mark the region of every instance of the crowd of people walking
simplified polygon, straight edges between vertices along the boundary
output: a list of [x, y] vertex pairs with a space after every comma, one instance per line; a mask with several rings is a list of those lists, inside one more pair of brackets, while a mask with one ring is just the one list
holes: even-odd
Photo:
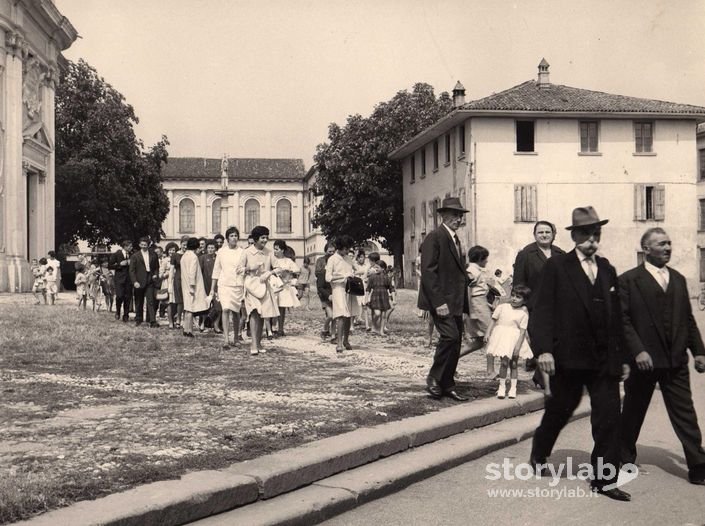
[[[427, 377], [427, 390], [432, 398], [468, 399], [455, 386], [456, 367], [461, 356], [486, 346], [489, 373], [494, 375], [494, 358], [501, 359], [497, 397], [516, 397], [518, 359], [535, 358], [537, 372], [533, 380], [545, 390], [545, 412], [533, 439], [529, 462], [538, 474], [544, 470], [559, 434], [570, 419], [586, 389], [591, 399], [594, 448], [590, 457], [593, 469], [592, 490], [616, 500], [627, 501], [632, 497], [617, 486], [620, 465], [637, 462], [637, 441], [656, 383], [660, 386], [671, 422], [684, 448], [690, 483], [705, 485], [705, 453], [691, 395], [687, 349], [693, 355], [696, 372], [705, 373], [705, 348], [695, 322], [684, 277], [669, 265], [672, 247], [670, 238], [663, 228], [654, 227], [645, 231], [640, 241], [645, 262], [620, 276], [606, 258], [597, 254], [605, 221], [600, 219], [593, 206], [575, 208], [568, 227], [575, 248], [566, 253], [553, 244], [557, 228], [550, 222], [540, 221], [534, 225], [534, 241], [517, 254], [509, 302], [497, 305], [492, 313], [486, 298], [489, 290], [485, 273], [489, 252], [476, 245], [465, 256], [456, 232], [466, 211], [458, 199], [450, 197], [438, 210], [444, 222], [425, 237], [420, 250], [418, 308], [428, 313], [439, 335], [432, 366]], [[624, 382], [624, 405], [620, 399], [620, 382]], [[506, 371], [510, 370], [510, 387], [506, 391]]]

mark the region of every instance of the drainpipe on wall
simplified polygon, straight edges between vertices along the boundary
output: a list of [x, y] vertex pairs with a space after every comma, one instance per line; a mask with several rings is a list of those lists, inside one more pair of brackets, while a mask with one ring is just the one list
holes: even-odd
[[470, 165], [469, 164], [470, 176], [470, 183], [472, 190], [472, 206], [471, 210], [472, 216], [472, 246], [477, 245], [478, 242], [477, 237], [477, 191], [476, 177], [477, 165], [477, 146], [476, 142], [472, 142], [473, 148], [473, 153]]

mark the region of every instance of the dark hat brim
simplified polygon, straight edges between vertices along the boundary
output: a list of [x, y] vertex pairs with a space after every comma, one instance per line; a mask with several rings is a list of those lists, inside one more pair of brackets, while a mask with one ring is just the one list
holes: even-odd
[[592, 222], [579, 225], [573, 225], [565, 227], [565, 229], [570, 231], [575, 229], [587, 227], [592, 226], [600, 226], [608, 223], [610, 221], [607, 219], [603, 220], [601, 220], [596, 222]]
[[464, 213], [470, 213], [468, 212], [470, 211], [460, 207], [442, 207], [437, 209], [438, 213], [446, 211], [452, 211]]

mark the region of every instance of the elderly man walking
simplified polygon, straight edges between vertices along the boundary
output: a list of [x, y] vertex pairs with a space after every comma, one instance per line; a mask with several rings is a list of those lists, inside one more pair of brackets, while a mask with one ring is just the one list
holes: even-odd
[[656, 383], [658, 383], [673, 428], [682, 444], [688, 468], [688, 479], [692, 484], [705, 485], [705, 451], [702, 446], [702, 437], [693, 403], [690, 385], [687, 349], [693, 354], [696, 370], [700, 373], [705, 372], [705, 349], [692, 312], [685, 277], [674, 269], [667, 266], [671, 258], [672, 245], [670, 238], [662, 228], [650, 228], [640, 238], [646, 262], [620, 276], [619, 281], [626, 346], [636, 366], [626, 383], [622, 419], [622, 462], [636, 462], [637, 451], [636, 444]]
[[460, 395], [455, 388], [454, 376], [459, 358], [463, 329], [463, 313], [469, 313], [468, 293], [468, 280], [461, 243], [456, 233], [467, 210], [462, 207], [458, 197], [448, 197], [443, 200], [442, 206], [437, 210], [443, 221], [439, 227], [427, 235], [421, 246], [421, 281], [418, 298], [418, 308], [430, 312], [435, 326], [440, 336], [436, 349], [433, 363], [427, 378], [427, 390], [432, 397], [436, 399], [446, 396], [456, 401], [467, 401], [466, 397]]
[[538, 471], [543, 469], [560, 432], [567, 423], [580, 401], [585, 386], [590, 396], [592, 409], [591, 423], [594, 446], [591, 457], [594, 478], [591, 483], [593, 491], [621, 501], [630, 501], [630, 495], [615, 486], [620, 468], [620, 442], [619, 438], [620, 406], [619, 382], [630, 374], [626, 353], [619, 347], [622, 336], [621, 314], [616, 272], [607, 259], [596, 255], [601, 238], [601, 227], [609, 221], [600, 219], [592, 206], [575, 208], [572, 215], [572, 225], [568, 227], [576, 247], [567, 254], [553, 256], [545, 263], [537, 290], [529, 323], [532, 348], [542, 370], [553, 377], [551, 381], [553, 396], [546, 400], [543, 418], [534, 436], [530, 461]]

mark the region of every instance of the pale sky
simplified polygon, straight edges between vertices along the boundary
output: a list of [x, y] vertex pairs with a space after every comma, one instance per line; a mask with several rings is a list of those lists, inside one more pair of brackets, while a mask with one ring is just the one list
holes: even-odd
[[513, 2], [498, 0], [275, 0], [53, 0], [61, 12], [72, 22], [81, 37], [64, 55], [71, 60], [85, 59], [132, 104], [140, 120], [136, 131], [148, 147], [167, 134], [171, 156], [302, 158], [310, 168], [316, 145], [326, 140], [329, 122], [343, 123], [349, 114], [368, 115], [375, 104], [420, 81], [433, 85], [437, 93], [450, 91], [458, 79], [466, 87], [466, 100], [477, 99], [537, 77], [537, 65], [543, 56], [550, 64], [550, 79], [553, 83], [620, 94], [705, 106], [705, 2], [698, 0], [593, 0], [586, 2], [559, 0], [529, 0]]

